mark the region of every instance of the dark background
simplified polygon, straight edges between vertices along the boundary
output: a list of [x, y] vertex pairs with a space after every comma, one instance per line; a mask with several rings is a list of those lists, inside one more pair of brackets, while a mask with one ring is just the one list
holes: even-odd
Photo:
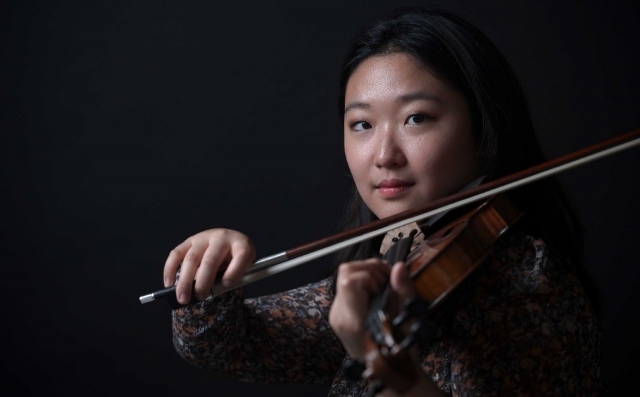
[[[11, 380], [0, 387], [16, 389], [15, 394], [174, 395], [256, 395], [269, 396], [326, 395], [329, 386], [261, 386], [221, 380], [182, 361], [172, 348], [169, 309], [160, 301], [141, 306], [137, 298], [162, 287], [162, 267], [170, 250], [190, 235], [212, 227], [239, 229], [253, 238], [260, 258], [335, 233], [350, 183], [342, 152], [342, 128], [337, 109], [337, 73], [348, 39], [361, 22], [391, 9], [392, 1], [275, 2], [155, 1], [19, 2], [2, 4], [0, 11], [0, 57], [2, 185], [2, 224], [1, 331], [3, 376]], [[544, 149], [550, 159], [640, 127], [640, 28], [638, 2], [521, 1], [445, 1], [392, 3], [432, 5], [457, 12], [487, 33], [511, 62], [524, 87]], [[583, 217], [587, 233], [586, 266], [602, 292], [602, 359], [605, 378], [614, 394], [636, 387], [640, 346], [634, 326], [640, 302], [637, 239], [640, 151], [636, 148], [562, 174], [561, 179]], [[331, 263], [326, 258], [249, 286], [250, 296], [288, 289], [321, 278]]]

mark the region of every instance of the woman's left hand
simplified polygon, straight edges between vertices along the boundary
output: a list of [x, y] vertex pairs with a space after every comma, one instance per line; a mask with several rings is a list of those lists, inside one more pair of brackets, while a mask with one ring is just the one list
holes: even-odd
[[339, 266], [336, 287], [336, 295], [329, 316], [329, 322], [334, 332], [352, 358], [357, 359], [363, 358], [365, 353], [365, 339], [366, 327], [365, 323], [372, 297], [380, 291], [386, 281], [391, 277], [391, 285], [398, 295], [400, 302], [416, 294], [403, 262], [399, 262], [391, 269], [387, 262], [377, 258], [370, 259], [345, 263]]
[[[372, 297], [380, 291], [386, 280], [390, 277], [391, 285], [401, 302], [415, 295], [415, 289], [403, 262], [398, 262], [391, 269], [385, 261], [375, 258], [345, 263], [339, 266], [336, 289], [336, 295], [329, 316], [329, 322], [335, 334], [340, 340], [350, 356], [354, 359], [362, 359], [366, 352], [365, 347], [366, 321]], [[437, 386], [420, 367], [418, 380], [415, 384], [404, 396], [445, 396]], [[399, 395], [391, 390], [385, 389], [378, 396], [394, 397]]]
[[390, 274], [390, 268], [387, 262], [377, 258], [342, 263], [339, 268], [336, 283], [336, 294], [329, 315], [329, 322], [334, 332], [352, 358], [359, 359], [364, 357], [365, 349], [365, 322], [372, 296], [379, 292]]

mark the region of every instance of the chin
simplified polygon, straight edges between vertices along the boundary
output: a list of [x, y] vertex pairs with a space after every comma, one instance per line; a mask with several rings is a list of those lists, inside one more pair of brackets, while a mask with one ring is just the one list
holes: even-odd
[[389, 217], [395, 215], [413, 208], [414, 207], [406, 206], [393, 206], [375, 211], [371, 211], [380, 219], [381, 219]]

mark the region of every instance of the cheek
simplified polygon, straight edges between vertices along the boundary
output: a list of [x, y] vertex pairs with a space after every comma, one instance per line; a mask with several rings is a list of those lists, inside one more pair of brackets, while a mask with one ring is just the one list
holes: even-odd
[[449, 153], [448, 142], [440, 136], [435, 135], [425, 135], [419, 140], [408, 143], [405, 147], [405, 154], [409, 160], [410, 164], [413, 164], [415, 172], [424, 177], [434, 176], [443, 172], [449, 164]]
[[430, 199], [436, 198], [436, 196], [448, 194], [450, 190], [457, 187], [460, 183], [460, 179], [465, 179], [460, 174], [463, 169], [467, 167], [468, 157], [468, 153], [459, 147], [460, 139], [456, 139], [456, 134], [434, 134], [420, 142], [416, 142], [412, 147], [410, 156], [413, 161], [415, 176], [425, 183], [424, 187], [428, 188]]
[[358, 180], [366, 169], [367, 157], [366, 150], [362, 145], [358, 145], [354, 142], [348, 138], [345, 138], [344, 150], [347, 163], [351, 173], [358, 184]]
[[443, 196], [455, 193], [477, 177], [475, 168], [476, 168], [477, 157], [473, 146], [468, 140], [466, 135], [458, 134], [455, 139], [443, 142], [443, 145], [432, 151], [432, 156], [423, 162], [425, 173], [430, 171], [430, 175], [427, 177], [439, 196]]

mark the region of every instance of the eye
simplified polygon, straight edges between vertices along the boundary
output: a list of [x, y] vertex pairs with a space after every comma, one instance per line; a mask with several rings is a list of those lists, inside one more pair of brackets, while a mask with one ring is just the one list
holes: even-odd
[[410, 124], [421, 124], [425, 122], [431, 118], [423, 114], [412, 114], [414, 115], [410, 115], [407, 119], [407, 123]]
[[351, 124], [351, 129], [355, 131], [363, 131], [371, 128], [371, 125], [365, 121], [358, 121]]

